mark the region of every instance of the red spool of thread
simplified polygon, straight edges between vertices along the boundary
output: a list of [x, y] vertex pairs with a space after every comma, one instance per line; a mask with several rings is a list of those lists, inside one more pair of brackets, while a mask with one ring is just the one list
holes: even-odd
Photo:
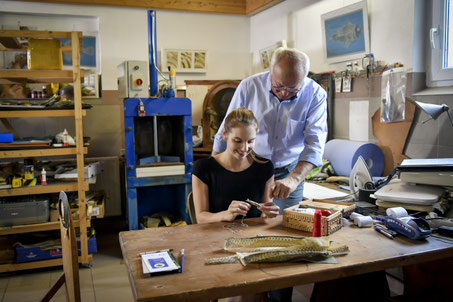
[[312, 236], [315, 237], [322, 237], [322, 214], [321, 210], [317, 209], [315, 212], [314, 217], [313, 227]]

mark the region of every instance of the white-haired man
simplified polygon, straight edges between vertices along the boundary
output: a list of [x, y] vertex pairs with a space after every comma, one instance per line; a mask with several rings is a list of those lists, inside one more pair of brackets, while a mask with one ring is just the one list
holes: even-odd
[[[245, 107], [254, 112], [259, 124], [254, 151], [261, 156], [272, 161], [275, 168], [275, 181], [272, 193], [276, 204], [280, 207], [280, 211], [301, 201], [303, 197], [303, 184], [306, 177], [314, 167], [321, 165], [323, 152], [327, 134], [327, 112], [326, 93], [323, 88], [307, 76], [309, 71], [310, 65], [308, 56], [299, 50], [287, 48], [278, 48], [273, 55], [271, 61], [270, 71], [257, 74], [243, 80], [236, 90], [226, 114], [239, 107]], [[213, 155], [224, 151], [226, 145], [222, 138], [223, 122], [214, 138]]]

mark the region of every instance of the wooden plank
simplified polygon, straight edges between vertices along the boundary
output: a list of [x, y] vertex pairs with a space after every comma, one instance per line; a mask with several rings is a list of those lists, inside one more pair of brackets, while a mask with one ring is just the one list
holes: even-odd
[[[397, 267], [453, 257], [453, 246], [450, 242], [431, 237], [421, 241], [411, 240], [400, 235], [392, 240], [377, 232], [372, 228], [358, 228], [350, 224], [329, 236], [333, 246], [348, 245], [350, 251], [347, 255], [335, 257], [337, 264], [301, 262], [293, 263], [270, 263], [252, 264], [244, 267], [240, 264], [205, 265], [205, 260], [209, 258], [231, 256], [233, 251], [223, 251], [224, 239], [231, 237], [253, 237], [259, 234], [263, 235], [312, 236], [309, 233], [283, 227], [281, 216], [264, 222], [257, 218], [244, 220], [248, 227], [243, 227], [225, 222], [192, 225], [169, 228], [158, 228], [123, 232], [119, 234], [120, 242], [134, 296], [137, 301], [204, 301], [289, 287], [297, 285], [330, 280]], [[185, 248], [184, 272], [180, 274], [172, 274], [150, 278], [143, 274], [141, 260], [139, 254], [143, 252], [170, 248], [176, 251]], [[198, 282], [187, 282], [187, 280], [195, 280]], [[229, 225], [232, 229], [224, 227]]]
[[[35, 232], [45, 231], [58, 230], [60, 227], [60, 223], [59, 221], [55, 221], [53, 222], [48, 222], [37, 224], [22, 225], [7, 227], [0, 227], [0, 235], [6, 235], [26, 233]], [[73, 223], [76, 228], [80, 227], [80, 221], [78, 220], [74, 220]], [[91, 222], [89, 219], [87, 222], [87, 226], [91, 226]]]
[[[6, 264], [0, 265], [0, 273], [7, 272], [12, 272], [21, 270], [25, 270], [39, 268], [55, 266], [61, 266], [63, 263], [62, 258], [57, 258], [59, 259], [44, 260], [40, 261], [36, 261], [25, 263], [18, 263]], [[81, 257], [79, 255], [78, 259], [79, 263], [89, 264], [92, 260], [92, 255], [88, 255], [87, 260], [89, 261], [87, 262], [83, 262]]]
[[[51, 31], [44, 31], [24, 30], [0, 30], [0, 37], [13, 37], [36, 38], [71, 38], [71, 32]], [[80, 40], [82, 37], [82, 32], [76, 32]], [[37, 2], [46, 2], [44, 1], [34, 1]]]
[[[16, 150], [0, 151], [0, 159], [12, 158], [29, 157], [53, 156], [71, 155], [75, 155], [77, 153], [77, 149], [72, 147], [68, 148], [52, 148], [42, 149], [20, 150]], [[88, 153], [87, 152], [87, 148], [85, 146], [84, 150], [84, 154]]]
[[[29, 187], [25, 187], [6, 189], [0, 189], [0, 197], [4, 197], [17, 196], [23, 195], [38, 194], [57, 193], [61, 191], [69, 192], [78, 190], [78, 183], [74, 182], [67, 183], [51, 184], [44, 186], [40, 185]], [[86, 182], [82, 189], [88, 190], [88, 185]]]
[[[225, 80], [186, 80], [185, 82], [187, 86], [192, 85], [204, 85], [211, 86], [219, 83], [220, 82], [225, 82]], [[237, 82], [238, 86], [241, 80], [230, 80], [236, 82]]]
[[[28, 48], [29, 47], [23, 46], [20, 48], [14, 49], [16, 48], [7, 48], [2, 45], [0, 45], [0, 51], [13, 51], [17, 52], [19, 51], [23, 52], [27, 52]], [[71, 46], [61, 46], [62, 53], [63, 52], [71, 52], [72, 50]]]
[[29, 2], [41, 2], [58, 3], [73, 4], [96, 5], [102, 5], [126, 7], [130, 7], [152, 9], [163, 9], [185, 11], [209, 13], [218, 13], [225, 14], [246, 15], [246, 0], [196, 0], [198, 1], [186, 0], [173, 1], [163, 0], [25, 0]]
[[[0, 111], [0, 118], [11, 118], [32, 117], [70, 117], [75, 116], [75, 114], [74, 110], [54, 110], [51, 109], [47, 110], [18, 110], [4, 111]], [[86, 117], [86, 110], [82, 110], [82, 115]]]
[[56, 280], [50, 289], [49, 289], [45, 295], [41, 300], [41, 302], [47, 302], [51, 300], [52, 298], [58, 291], [65, 282], [65, 273], [63, 272], [57, 280], [57, 282]]
[[80, 77], [80, 43], [77, 34], [73, 31], [71, 44], [72, 48], [73, 75], [74, 97], [75, 123], [76, 138], [77, 146], [76, 144], [77, 151], [76, 155], [77, 159], [78, 183], [78, 191], [79, 218], [81, 222], [80, 229], [81, 255], [82, 259], [86, 259], [88, 255], [88, 244], [86, 220], [86, 204], [85, 193], [86, 189], [84, 185], [84, 168], [83, 135], [82, 112], [81, 78]]
[[264, 10], [284, 1], [285, 0], [245, 0], [246, 2], [246, 15], [248, 16], [252, 16], [260, 12], [264, 11]]
[[18, 50], [22, 48], [22, 47], [18, 40], [17, 41], [17, 37], [0, 37], [0, 44], [4, 46], [6, 48], [14, 49]]
[[2, 45], [0, 45], [0, 51], [13, 51], [18, 52], [18, 51], [22, 52], [26, 52], [28, 49], [27, 47], [23, 46], [21, 48], [17, 49], [7, 48]]
[[[31, 70], [9, 69], [0, 69], [0, 84], [23, 83], [71, 83], [73, 80], [73, 71], [69, 70]], [[80, 69], [80, 77], [83, 77], [84, 71]]]
[[372, 126], [373, 134], [378, 140], [377, 144], [383, 152], [384, 156], [384, 167], [383, 176], [389, 175], [393, 169], [405, 159], [405, 157], [403, 153], [406, 142], [408, 136], [414, 119], [415, 111], [415, 104], [407, 101], [405, 103], [405, 117], [404, 121], [389, 123], [382, 123], [380, 120], [381, 114], [381, 110], [379, 107], [372, 117]]

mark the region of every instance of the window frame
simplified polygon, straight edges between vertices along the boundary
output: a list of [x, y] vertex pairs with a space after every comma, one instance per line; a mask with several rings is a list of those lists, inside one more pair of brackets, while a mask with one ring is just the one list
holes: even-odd
[[[447, 13], [445, 9], [447, 5], [453, 5], [452, 0], [431, 0], [430, 5], [429, 16], [427, 26], [427, 44], [428, 54], [427, 63], [430, 65], [426, 67], [427, 75], [427, 87], [440, 87], [453, 85], [453, 68], [443, 68], [443, 64], [446, 53], [445, 45], [446, 41], [445, 37], [446, 31], [446, 26], [445, 17]], [[453, 16], [450, 16], [450, 23], [453, 23]], [[453, 48], [449, 50], [453, 52]]]

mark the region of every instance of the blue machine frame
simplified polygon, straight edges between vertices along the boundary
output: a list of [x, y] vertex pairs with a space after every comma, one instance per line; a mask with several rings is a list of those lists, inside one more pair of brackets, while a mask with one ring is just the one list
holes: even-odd
[[[181, 219], [190, 222], [186, 209], [186, 198], [191, 190], [191, 175], [193, 164], [192, 133], [192, 112], [191, 101], [187, 98], [133, 98], [124, 100], [124, 112], [126, 155], [126, 168], [129, 230], [138, 230], [139, 218], [161, 211], [172, 212], [178, 211]], [[181, 175], [152, 177], [136, 177], [136, 163], [138, 159], [136, 153], [135, 134], [136, 130], [134, 120], [151, 116], [179, 116], [183, 118], [182, 128], [184, 138], [184, 158], [185, 174]], [[157, 96], [158, 91], [156, 58], [157, 54], [156, 45], [156, 14], [155, 10], [148, 10], [148, 34], [150, 73], [150, 96]], [[141, 101], [144, 106], [145, 116], [139, 116], [137, 112]]]
[[172, 176], [148, 177], [136, 178], [136, 171], [135, 128], [134, 119], [139, 118], [144, 118], [138, 116], [138, 107], [140, 103], [140, 99], [136, 98], [132, 98], [124, 101], [125, 134], [126, 148], [127, 192], [129, 229], [134, 230], [138, 229], [139, 220], [142, 216], [151, 214], [160, 211], [174, 211], [177, 207], [181, 219], [189, 222], [190, 220], [187, 213], [185, 200], [191, 189], [191, 175], [193, 164], [192, 141], [192, 125], [191, 102], [188, 98], [153, 98], [141, 99], [143, 103], [145, 107], [145, 117], [155, 116], [181, 116], [183, 119], [184, 143], [184, 156], [185, 174]]

